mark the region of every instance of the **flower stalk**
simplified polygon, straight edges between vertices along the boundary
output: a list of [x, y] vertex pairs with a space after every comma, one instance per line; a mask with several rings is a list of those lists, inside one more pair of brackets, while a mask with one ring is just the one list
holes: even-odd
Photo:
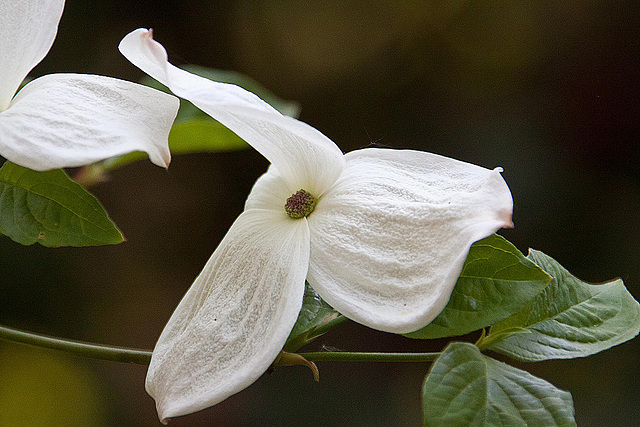
[[[96, 359], [145, 365], [150, 363], [152, 351], [99, 344], [85, 342], [43, 335], [4, 326], [0, 326], [0, 339], [39, 347], [65, 351], [79, 356]], [[436, 360], [441, 353], [393, 353], [343, 352], [317, 352], [297, 353], [297, 355], [311, 362], [320, 361], [378, 362], [430, 362]]]
[[20, 330], [4, 326], [0, 326], [0, 339], [11, 341], [34, 346], [64, 351], [80, 356], [97, 359], [128, 363], [133, 363], [147, 365], [150, 363], [152, 351], [136, 349], [98, 344], [79, 341], [48, 336]]
[[434, 361], [442, 354], [438, 352], [428, 353], [393, 353], [371, 352], [344, 352], [340, 351], [334, 352], [317, 352], [297, 353], [309, 361], [332, 361], [355, 362], [430, 362]]

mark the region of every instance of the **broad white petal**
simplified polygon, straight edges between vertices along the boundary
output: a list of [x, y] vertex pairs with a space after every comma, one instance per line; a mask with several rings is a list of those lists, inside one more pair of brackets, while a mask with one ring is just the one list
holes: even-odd
[[64, 6], [64, 0], [22, 0], [18, 1], [2, 0], [0, 4], [0, 112], [7, 108], [11, 99], [20, 85], [31, 69], [41, 61], [51, 48], [57, 32], [58, 23], [61, 17]]
[[215, 404], [250, 385], [263, 374], [280, 352], [296, 320], [302, 304], [309, 252], [309, 232], [306, 220], [292, 220], [284, 214], [263, 210], [250, 210], [242, 213], [233, 225], [173, 314], [156, 345], [147, 375], [146, 390], [156, 401], [159, 416], [161, 420], [197, 411]]
[[0, 154], [13, 162], [35, 170], [44, 170], [85, 165], [100, 160], [134, 151], [148, 152], [151, 161], [160, 166], [167, 167], [170, 161], [168, 134], [179, 107], [179, 100], [171, 95], [137, 84], [103, 76], [70, 74], [52, 74], [35, 79], [24, 87], [16, 96], [8, 109], [0, 114]]
[[500, 228], [511, 226], [512, 200], [510, 192], [499, 172], [429, 153], [406, 150], [364, 149], [346, 154], [347, 166], [343, 175], [319, 202], [314, 212], [308, 217], [311, 234], [311, 254], [308, 281], [330, 305], [351, 319], [376, 329], [397, 333], [407, 333], [423, 327], [437, 316], [447, 303], [472, 243], [491, 234]]
[[232, 130], [267, 158], [278, 170], [287, 183], [292, 193], [302, 188], [316, 195], [320, 195], [333, 184], [344, 168], [344, 158], [339, 148], [330, 140], [316, 129], [293, 118], [283, 115], [255, 95], [235, 85], [216, 82], [191, 74], [168, 63], [165, 49], [153, 39], [151, 31], [143, 29], [138, 29], [129, 34], [121, 41], [119, 49], [132, 63], [157, 80], [168, 87], [178, 96], [189, 100], [199, 108]]

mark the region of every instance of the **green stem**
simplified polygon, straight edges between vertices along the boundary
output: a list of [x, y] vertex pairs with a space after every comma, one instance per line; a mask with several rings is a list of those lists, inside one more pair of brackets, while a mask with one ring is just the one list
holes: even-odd
[[81, 356], [97, 359], [129, 363], [148, 365], [152, 356], [150, 351], [89, 343], [78, 341], [58, 338], [32, 333], [2, 326], [0, 326], [0, 339], [2, 339], [40, 347], [66, 351]]
[[310, 361], [351, 361], [374, 362], [431, 362], [436, 360], [442, 353], [380, 353], [358, 352], [308, 352], [306, 353], [297, 353], [301, 356]]
[[[0, 325], [0, 339], [41, 347], [65, 351], [80, 356], [97, 359], [145, 365], [150, 364], [152, 351], [96, 344], [47, 336], [19, 330]], [[376, 353], [354, 352], [308, 352], [298, 354], [309, 361], [351, 361], [374, 362], [428, 362], [436, 360], [441, 353]]]

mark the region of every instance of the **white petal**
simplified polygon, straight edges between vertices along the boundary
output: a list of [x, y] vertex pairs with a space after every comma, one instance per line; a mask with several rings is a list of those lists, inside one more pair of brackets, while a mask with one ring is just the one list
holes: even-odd
[[190, 101], [202, 110], [232, 130], [267, 158], [278, 170], [289, 186], [291, 193], [303, 188], [315, 195], [321, 195], [337, 179], [344, 167], [344, 158], [338, 147], [330, 140], [316, 129], [293, 118], [283, 115], [253, 94], [235, 85], [216, 82], [191, 74], [168, 63], [166, 52], [160, 44], [153, 40], [151, 32], [144, 29], [138, 29], [127, 35], [121, 42], [119, 47], [124, 56], [149, 75], [167, 86], [177, 95]]
[[265, 209], [281, 213], [285, 212], [285, 203], [292, 193], [284, 180], [273, 166], [270, 166], [267, 172], [260, 177], [254, 185], [249, 195], [245, 204], [245, 209]]
[[13, 162], [35, 170], [44, 170], [85, 165], [100, 160], [134, 151], [148, 152], [151, 161], [160, 166], [167, 167], [169, 163], [168, 133], [177, 113], [179, 102], [175, 97], [141, 85], [102, 76], [70, 74], [53, 74], [38, 78], [25, 86], [16, 96], [8, 109], [0, 114], [0, 154]]
[[215, 404], [250, 385], [270, 366], [281, 350], [296, 320], [301, 307], [308, 264], [309, 248], [309, 230], [305, 220], [293, 221], [284, 214], [263, 210], [250, 210], [242, 213], [233, 225], [173, 314], [156, 345], [147, 376], [146, 389], [156, 402], [160, 420], [193, 412]]
[[492, 170], [428, 153], [406, 150], [364, 149], [346, 154], [347, 166], [343, 175], [319, 202], [315, 210], [308, 218], [311, 231], [311, 254], [308, 280], [324, 299], [340, 312], [358, 322], [379, 330], [397, 333], [406, 333], [423, 327], [437, 316], [447, 303], [472, 243], [491, 234], [502, 227], [511, 226], [512, 200], [509, 190], [498, 169]]
[[20, 84], [32, 68], [40, 62], [48, 52], [54, 41], [64, 5], [64, 0], [24, 0], [16, 1], [2, 0], [0, 4], [0, 112], [8, 107], [10, 101]]

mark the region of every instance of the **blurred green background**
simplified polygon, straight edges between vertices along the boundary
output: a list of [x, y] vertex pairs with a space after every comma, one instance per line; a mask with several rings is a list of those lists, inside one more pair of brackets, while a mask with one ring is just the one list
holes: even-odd
[[[137, 27], [151, 27], [175, 64], [195, 64], [244, 72], [280, 96], [301, 102], [301, 119], [321, 130], [347, 152], [370, 144], [430, 151], [488, 167], [502, 166], [515, 201], [515, 229], [500, 232], [522, 250], [532, 247], [550, 254], [579, 278], [596, 283], [620, 276], [636, 298], [640, 298], [640, 141], [640, 18], [637, 1], [556, 2], [386, 1], [164, 1], [68, 0], [53, 49], [31, 75], [59, 72], [97, 73], [138, 81], [143, 75], [117, 52], [118, 40]], [[112, 173], [110, 181], [92, 188], [129, 240], [116, 247], [48, 249], [22, 246], [0, 237], [0, 323], [39, 332], [85, 340], [150, 349], [176, 305], [243, 206], [254, 180], [267, 169], [267, 161], [251, 149], [238, 152], [174, 157], [168, 172], [143, 161]], [[321, 383], [314, 383], [310, 372], [301, 367], [282, 368], [213, 408], [171, 421], [174, 426], [223, 425], [419, 425], [421, 418], [419, 391], [429, 364], [356, 364], [320, 362]], [[0, 425], [158, 425], [153, 400], [144, 391], [145, 367], [89, 360], [0, 341]], [[640, 338], [587, 359], [517, 365], [573, 393], [579, 426], [633, 426], [640, 420], [638, 381], [640, 370]], [[439, 351], [446, 341], [416, 341], [376, 331], [351, 323], [322, 337], [311, 349], [325, 344], [345, 350], [378, 351]]]

